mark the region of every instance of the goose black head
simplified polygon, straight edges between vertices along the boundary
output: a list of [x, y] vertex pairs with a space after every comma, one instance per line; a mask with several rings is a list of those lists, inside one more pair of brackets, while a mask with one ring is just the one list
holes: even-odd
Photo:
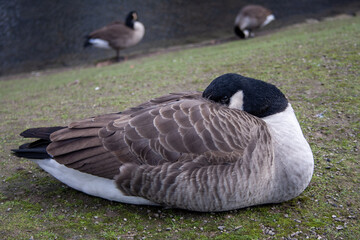
[[275, 86], [266, 82], [242, 76], [238, 74], [230, 73], [218, 77], [212, 81], [203, 93], [203, 97], [215, 102], [225, 105], [231, 108], [236, 108], [247, 112], [253, 115], [261, 118], [281, 112], [285, 110], [288, 104], [287, 100], [283, 93]]
[[130, 12], [129, 12], [126, 18], [125, 24], [127, 24], [125, 25], [131, 28], [134, 28], [134, 22], [138, 20], [138, 15], [136, 11], [132, 11]]

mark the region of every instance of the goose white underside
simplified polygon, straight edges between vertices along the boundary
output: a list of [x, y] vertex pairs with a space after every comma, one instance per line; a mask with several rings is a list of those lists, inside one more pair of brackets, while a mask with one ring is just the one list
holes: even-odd
[[111, 49], [111, 48], [108, 41], [103, 40], [98, 38], [94, 39], [89, 39], [89, 43], [93, 45], [94, 47], [106, 49]]
[[250, 36], [250, 32], [249, 31], [245, 29], [244, 31], [243, 29], [243, 32], [245, 36], [245, 38], [249, 38]]
[[126, 196], [118, 189], [116, 187], [115, 181], [108, 179], [81, 172], [74, 169], [69, 168], [59, 163], [52, 159], [45, 159], [43, 160], [34, 160], [40, 167], [60, 181], [72, 188], [90, 195], [99, 197], [113, 201], [132, 204], [141, 205], [159, 205], [141, 197]]

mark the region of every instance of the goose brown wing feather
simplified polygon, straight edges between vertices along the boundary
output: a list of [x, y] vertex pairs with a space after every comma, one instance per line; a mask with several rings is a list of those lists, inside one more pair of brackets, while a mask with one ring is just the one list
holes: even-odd
[[[120, 173], [116, 178], [116, 182], [119, 189], [126, 194], [130, 195], [143, 197], [157, 203], [168, 206], [199, 211], [216, 211], [220, 209], [223, 211], [246, 206], [250, 206], [260, 199], [265, 199], [262, 191], [253, 191], [253, 189], [262, 189], [266, 192], [274, 187], [272, 184], [275, 169], [274, 162], [274, 154], [271, 136], [264, 122], [255, 120], [251, 122], [252, 128], [245, 128], [242, 130], [250, 130], [238, 135], [238, 137], [245, 137], [243, 141], [245, 148], [238, 152], [234, 151], [230, 153], [218, 152], [209, 153], [209, 152], [199, 155], [185, 156], [183, 161], [169, 162], [156, 166], [148, 164], [137, 165], [132, 163], [122, 165], [120, 169]], [[267, 203], [266, 200], [257, 204]], [[246, 114], [239, 114], [247, 117]], [[241, 121], [245, 119], [237, 119]]]
[[[114, 178], [119, 171], [119, 167], [125, 164], [131, 164], [149, 166], [154, 166], [183, 161], [187, 162], [204, 157], [209, 164], [230, 164], [241, 157], [249, 142], [253, 129], [264, 123], [259, 119], [239, 110], [229, 109], [201, 98], [200, 92], [192, 93], [169, 94], [142, 104], [119, 113], [108, 114], [71, 123], [68, 128], [54, 132], [50, 137], [53, 142], [49, 145], [47, 150], [59, 163], [87, 173], [110, 178]], [[246, 126], [241, 125], [237, 122], [247, 122]]]
[[133, 34], [134, 30], [128, 27], [124, 24], [120, 22], [114, 22], [110, 24], [92, 32], [89, 35], [90, 38], [99, 38], [109, 42], [110, 46], [120, 44], [116, 42], [120, 40], [118, 39], [124, 39], [128, 38]]
[[68, 127], [57, 131], [50, 135], [51, 142], [47, 148], [47, 152], [59, 163], [83, 172], [111, 179], [116, 175], [121, 164], [113, 154], [103, 147], [101, 140], [98, 135], [99, 130], [113, 120], [119, 118], [120, 114], [118, 112], [104, 115], [70, 123]]
[[264, 21], [267, 16], [271, 14], [271, 11], [268, 9], [264, 7], [257, 5], [249, 5], [243, 9], [243, 11], [245, 14], [246, 15], [257, 19], [260, 21]]
[[240, 11], [239, 15], [242, 20], [239, 21], [242, 22], [241, 29], [255, 29], [260, 27], [262, 23], [266, 20], [267, 16], [271, 14], [271, 11], [261, 6], [257, 5], [249, 5], [245, 7]]
[[[113, 121], [99, 131], [99, 135], [105, 148], [114, 153], [122, 163], [136, 161], [140, 161], [141, 164], [159, 165], [168, 162], [176, 162], [188, 155], [195, 157], [205, 154], [218, 156], [225, 152], [230, 153], [236, 153], [241, 155], [249, 142], [252, 129], [264, 123], [260, 119], [253, 117], [248, 114], [238, 110], [232, 109], [216, 104], [210, 102], [204, 99], [196, 98], [191, 99], [185, 98], [175, 100], [155, 105], [146, 105], [149, 109], [138, 114], [127, 113], [132, 117], [127, 121], [123, 121], [121, 117]], [[127, 159], [123, 154], [129, 156], [127, 151], [122, 151], [128, 149], [135, 158]], [[240, 127], [235, 123], [242, 120], [247, 126]], [[225, 156], [222, 161], [226, 161], [229, 159]], [[233, 118], [228, 118], [230, 114]], [[216, 158], [216, 162], [221, 161]]]
[[122, 114], [127, 115], [133, 117], [151, 109], [158, 108], [159, 106], [168, 104], [172, 102], [178, 101], [181, 99], [200, 99], [203, 93], [199, 92], [180, 92], [178, 93], [172, 93], [155, 98], [154, 98], [135, 107], [130, 108], [122, 112]]
[[[161, 162], [159, 155], [148, 149], [142, 147], [145, 143], [140, 141], [142, 137], [140, 137], [135, 145], [130, 143], [132, 138], [136, 137], [136, 131], [130, 132], [125, 138], [121, 138], [121, 132], [118, 128], [113, 126], [114, 119], [119, 124], [126, 125], [133, 116], [137, 116], [143, 112], [156, 108], [156, 106], [178, 100], [184, 97], [195, 96], [199, 98], [202, 94], [198, 92], [194, 93], [180, 93], [170, 94], [157, 98], [153, 99], [134, 108], [127, 109], [122, 113], [111, 113], [70, 123], [68, 127], [54, 132], [50, 136], [52, 143], [47, 147], [47, 151], [54, 159], [60, 163], [83, 172], [108, 178], [112, 178], [116, 175], [121, 164], [131, 162], [136, 163], [140, 163], [139, 159], [152, 159], [147, 162], [155, 164]], [[107, 126], [108, 132], [102, 131], [102, 137], [107, 137], [110, 143], [105, 147], [99, 136], [99, 131]], [[172, 153], [164, 152], [159, 144], [151, 140], [150, 145], [155, 149], [162, 152], [163, 155], [170, 155]], [[130, 149], [140, 154], [138, 156], [132, 155]], [[110, 142], [111, 140], [119, 138], [122, 140]], [[112, 145], [116, 146], [116, 151], [108, 151], [114, 148]], [[122, 156], [121, 160], [116, 156]]]

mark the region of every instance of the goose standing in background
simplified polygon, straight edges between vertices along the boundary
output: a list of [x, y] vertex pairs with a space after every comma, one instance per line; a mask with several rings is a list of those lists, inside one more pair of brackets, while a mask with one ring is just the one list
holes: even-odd
[[16, 156], [33, 159], [39, 166], [59, 180], [71, 187], [88, 194], [119, 202], [134, 204], [157, 205], [205, 212], [224, 211], [262, 204], [283, 202], [298, 196], [308, 185], [312, 176], [314, 164], [312, 152], [303, 134], [292, 107], [282, 92], [272, 84], [235, 74], [225, 74], [213, 80], [203, 93], [197, 92], [175, 93], [156, 98], [122, 112], [103, 115], [70, 123], [67, 127], [35, 128], [24, 131], [21, 135], [26, 138], [39, 138], [37, 141], [23, 145], [13, 151]]
[[268, 24], [275, 19], [275, 18], [271, 11], [259, 5], [248, 5], [244, 7], [240, 10], [240, 11], [236, 17], [234, 27], [235, 34], [241, 38], [245, 38], [254, 37], [253, 29], [254, 30], [263, 27]]
[[100, 48], [109, 49], [113, 48], [116, 52], [116, 60], [119, 61], [121, 56], [119, 54], [120, 50], [133, 46], [139, 43], [142, 39], [144, 35], [145, 31], [144, 25], [138, 21], [138, 15], [136, 11], [131, 11], [126, 18], [125, 23], [119, 22], [114, 22], [106, 26], [94, 31], [88, 35], [84, 44], [84, 47], [90, 46], [94, 46]]

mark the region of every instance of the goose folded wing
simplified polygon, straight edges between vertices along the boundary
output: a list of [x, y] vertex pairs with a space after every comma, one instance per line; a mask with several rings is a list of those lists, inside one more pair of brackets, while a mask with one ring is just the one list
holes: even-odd
[[[203, 100], [195, 99], [181, 99], [181, 100], [153, 108], [125, 121], [120, 118], [110, 123], [106, 128], [102, 128], [99, 134], [105, 147], [118, 157], [123, 164], [120, 168], [120, 173], [116, 178], [116, 182], [119, 189], [126, 194], [143, 197], [160, 204], [201, 211], [212, 211], [218, 209], [233, 208], [233, 204], [238, 204], [237, 198], [241, 198], [237, 189], [239, 187], [248, 188], [246, 180], [251, 174], [255, 180], [251, 184], [264, 184], [264, 180], [258, 183], [256, 179], [262, 179], [269, 176], [273, 168], [273, 153], [271, 137], [265, 123], [261, 120], [245, 112], [229, 108]], [[129, 151], [138, 158], [134, 162], [129, 156]]]
[[121, 164], [114, 155], [109, 152], [102, 144], [101, 140], [98, 135], [99, 130], [113, 120], [119, 118], [120, 114], [118, 113], [111, 113], [113, 114], [108, 114], [71, 123], [68, 127], [57, 131], [51, 134], [50, 137], [51, 142], [46, 151], [58, 162], [70, 168], [73, 168], [80, 171], [102, 177], [112, 179], [116, 175]]
[[[54, 132], [50, 137], [51, 142], [46, 151], [59, 163], [71, 168], [90, 174], [111, 179], [119, 173], [119, 167], [125, 162], [140, 163], [137, 156], [130, 152], [129, 147], [122, 136], [113, 143], [119, 148], [123, 147], [123, 152], [121, 160], [105, 146], [103, 144], [102, 140], [99, 136], [99, 131], [116, 120], [124, 124], [128, 123], [129, 119], [134, 117], [149, 109], [162, 105], [167, 104], [172, 101], [179, 101], [184, 95], [185, 99], [194, 93], [176, 93], [153, 99], [136, 107], [125, 110], [123, 113], [112, 113], [70, 123], [68, 127]], [[199, 92], [195, 94], [199, 98]]]
[[115, 40], [121, 38], [127, 38], [131, 36], [133, 32], [133, 30], [122, 23], [120, 22], [115, 22], [113, 23], [94, 31], [88, 35], [92, 38], [99, 38], [109, 42], [110, 43]]
[[[159, 105], [145, 109], [139, 110], [140, 114], [133, 114], [125, 115], [113, 121], [99, 131], [99, 135], [105, 148], [112, 152], [122, 163], [133, 162], [133, 158], [128, 161], [129, 151], [140, 161], [139, 164], [160, 165], [166, 162], [173, 162], [191, 159], [204, 154], [212, 161], [220, 163], [229, 161], [229, 155], [241, 154], [249, 141], [252, 129], [260, 120], [241, 111], [227, 108], [204, 100], [194, 99], [180, 99], [182, 100]], [[240, 119], [248, 124], [239, 124]]]
[[[200, 98], [196, 95], [186, 97], [180, 95], [175, 98], [171, 97], [159, 98], [149, 103], [127, 110], [122, 113], [115, 113], [71, 123], [68, 128], [57, 131], [50, 136], [52, 142], [47, 150], [58, 162], [83, 172], [111, 179], [115, 178], [118, 188], [125, 194], [143, 197], [160, 204], [201, 211], [210, 211], [218, 209], [232, 208], [232, 204], [238, 202], [237, 198], [241, 198], [236, 191], [238, 187], [248, 188], [246, 179], [253, 175], [252, 184], [258, 184], [256, 179], [262, 179], [271, 173], [273, 166], [273, 153], [271, 137], [266, 125], [262, 120], [242, 111], [225, 107]], [[190, 202], [193, 197], [198, 200]]]

